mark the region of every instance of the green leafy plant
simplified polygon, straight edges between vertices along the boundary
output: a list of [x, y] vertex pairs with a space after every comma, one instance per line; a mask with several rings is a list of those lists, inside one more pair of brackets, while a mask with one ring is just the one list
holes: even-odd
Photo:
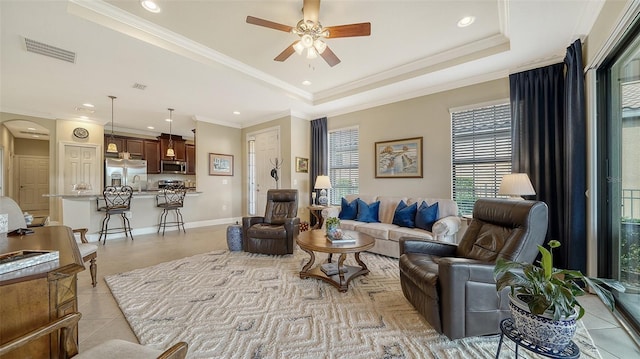
[[327, 227], [339, 227], [340, 225], [340, 221], [338, 217], [328, 217], [325, 222]]
[[494, 271], [494, 276], [496, 280], [496, 287], [498, 291], [510, 286], [512, 296], [523, 294], [532, 314], [540, 315], [547, 311], [552, 312], [554, 320], [572, 316], [578, 307], [578, 319], [584, 315], [585, 311], [581, 304], [577, 301], [576, 297], [583, 295], [586, 291], [577, 283], [582, 282], [592, 289], [609, 309], [613, 311], [614, 307], [614, 298], [612, 294], [604, 285], [624, 293], [625, 288], [619, 282], [609, 279], [595, 278], [584, 276], [580, 271], [559, 269], [553, 267], [552, 250], [560, 246], [559, 241], [553, 240], [548, 243], [550, 250], [538, 245], [541, 258], [537, 265], [528, 263], [522, 263], [498, 259]]

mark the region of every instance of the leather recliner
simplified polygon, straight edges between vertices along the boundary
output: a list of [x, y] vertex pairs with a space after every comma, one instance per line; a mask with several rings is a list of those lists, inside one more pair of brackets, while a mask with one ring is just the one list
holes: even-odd
[[546, 236], [548, 223], [548, 209], [546, 203], [535, 201], [521, 201], [494, 199], [479, 199], [474, 205], [473, 218], [459, 244], [455, 244], [404, 237], [400, 239], [400, 257], [399, 262], [401, 286], [405, 297], [434, 328], [451, 339], [500, 333], [500, 321], [510, 316], [508, 295], [509, 288], [497, 293], [493, 273], [496, 260], [501, 257], [506, 260], [532, 263], [538, 254], [537, 245], [543, 245]]
[[264, 217], [243, 217], [243, 250], [247, 252], [267, 254], [292, 254], [294, 246], [294, 239], [299, 233], [300, 220], [297, 216], [298, 202], [298, 191], [293, 189], [270, 189], [267, 193], [267, 202]]

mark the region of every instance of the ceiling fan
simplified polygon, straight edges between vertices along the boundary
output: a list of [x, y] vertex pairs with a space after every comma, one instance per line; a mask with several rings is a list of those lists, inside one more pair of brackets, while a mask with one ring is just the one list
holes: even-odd
[[323, 27], [318, 20], [320, 3], [320, 0], [304, 0], [302, 9], [303, 15], [303, 19], [299, 21], [295, 27], [290, 26], [250, 16], [245, 19], [247, 23], [260, 26], [291, 33], [298, 35], [300, 39], [296, 41], [274, 58], [275, 61], [283, 62], [295, 52], [302, 54], [306, 48], [307, 51], [307, 58], [311, 59], [315, 58], [319, 55], [332, 67], [340, 63], [340, 60], [326, 44], [323, 39], [344, 37], [369, 36], [371, 32], [371, 26], [370, 22], [327, 27]]

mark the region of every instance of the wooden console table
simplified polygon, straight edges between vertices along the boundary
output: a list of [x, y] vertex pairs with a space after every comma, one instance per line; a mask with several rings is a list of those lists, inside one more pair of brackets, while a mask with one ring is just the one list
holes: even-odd
[[[33, 227], [34, 233], [29, 235], [0, 238], [0, 254], [23, 250], [59, 250], [59, 263], [47, 266], [36, 266], [0, 275], [0, 343], [5, 343], [67, 314], [77, 312], [77, 274], [85, 268], [71, 229], [64, 226], [52, 226], [48, 227]], [[60, 351], [59, 332], [42, 338], [2, 356], [2, 359], [11, 358], [59, 358]], [[77, 353], [78, 332], [76, 327], [70, 336], [71, 351], [67, 355], [71, 356]]]

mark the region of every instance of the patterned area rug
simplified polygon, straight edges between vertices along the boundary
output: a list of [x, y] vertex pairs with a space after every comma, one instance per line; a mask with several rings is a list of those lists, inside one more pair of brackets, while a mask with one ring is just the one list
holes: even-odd
[[[105, 278], [122, 311], [141, 343], [165, 348], [178, 341], [186, 341], [190, 345], [188, 358], [494, 358], [500, 336], [478, 337], [451, 341], [431, 328], [404, 297], [400, 287], [397, 259], [364, 253], [361, 257], [372, 273], [352, 280], [348, 292], [341, 293], [331, 285], [316, 279], [299, 279], [299, 271], [309, 256], [300, 250], [290, 256], [272, 256], [223, 251], [216, 251], [115, 275]], [[584, 326], [580, 324], [574, 340], [581, 349], [582, 358], [601, 358]], [[513, 343], [505, 339], [510, 349], [503, 347], [500, 358], [514, 358]], [[530, 354], [520, 349], [520, 357], [531, 358]]]

